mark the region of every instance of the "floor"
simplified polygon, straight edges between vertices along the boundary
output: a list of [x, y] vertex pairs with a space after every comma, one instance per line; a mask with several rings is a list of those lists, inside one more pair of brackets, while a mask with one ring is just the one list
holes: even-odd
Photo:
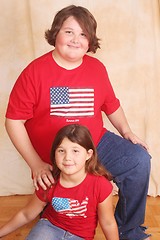
[[[160, 240], [160, 197], [156, 197], [156, 198], [152, 197], [148, 197], [147, 200], [146, 216], [145, 225], [150, 227], [149, 228], [148, 232], [152, 234], [151, 240]], [[24, 196], [14, 196], [0, 197], [0, 226], [2, 225], [15, 213], [27, 203], [30, 197], [30, 195], [26, 195]], [[33, 225], [37, 220], [36, 218], [36, 220], [29, 224], [21, 228], [9, 235], [3, 238], [5, 240], [24, 240], [26, 236], [32, 227]], [[101, 230], [100, 226], [98, 226], [96, 231], [96, 235], [94, 239], [95, 240], [105, 240], [105, 239]], [[114, 195], [114, 205], [116, 204], [118, 197]]]

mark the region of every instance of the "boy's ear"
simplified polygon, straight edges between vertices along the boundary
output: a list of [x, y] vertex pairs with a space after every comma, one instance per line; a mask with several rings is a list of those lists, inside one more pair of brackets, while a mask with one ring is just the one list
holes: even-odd
[[89, 148], [88, 152], [87, 156], [88, 155], [86, 160], [88, 160], [92, 157], [93, 153], [93, 151], [94, 150], [90, 149]]

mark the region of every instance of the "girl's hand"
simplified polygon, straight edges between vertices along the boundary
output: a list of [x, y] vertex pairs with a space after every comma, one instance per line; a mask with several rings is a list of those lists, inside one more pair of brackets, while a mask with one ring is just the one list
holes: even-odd
[[42, 163], [38, 166], [37, 165], [33, 171], [32, 169], [33, 183], [36, 190], [40, 189], [39, 188], [38, 185], [39, 185], [45, 190], [48, 188], [46, 187], [51, 187], [51, 186], [54, 182], [54, 177], [53, 179], [52, 173], [53, 167], [49, 164], [44, 162], [40, 162]]
[[125, 132], [127, 133], [123, 134], [123, 137], [128, 140], [132, 142], [134, 144], [139, 144], [143, 147], [148, 151], [149, 151], [148, 145], [134, 134], [133, 132]]

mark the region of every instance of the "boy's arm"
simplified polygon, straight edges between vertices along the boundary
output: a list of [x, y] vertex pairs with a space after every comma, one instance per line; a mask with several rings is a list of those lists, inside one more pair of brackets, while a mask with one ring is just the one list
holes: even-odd
[[121, 135], [124, 138], [131, 141], [131, 142], [135, 144], [139, 144], [147, 150], [148, 150], [148, 148], [147, 144], [135, 135], [132, 131], [129, 125], [124, 112], [121, 106], [116, 110], [116, 111], [109, 115], [107, 115], [108, 118], [112, 124], [117, 130]]
[[112, 198], [112, 192], [103, 202], [98, 204], [98, 219], [103, 232], [107, 240], [119, 240], [118, 228], [117, 225], [116, 221], [114, 217], [113, 205]]
[[46, 203], [41, 201], [36, 195], [35, 193], [27, 205], [23, 208], [8, 221], [5, 225], [0, 228], [0, 238], [14, 231], [20, 227], [30, 222], [37, 217], [44, 208], [46, 205]]
[[52, 171], [52, 167], [51, 165], [44, 162], [39, 156], [33, 146], [29, 138], [28, 134], [24, 125], [25, 121], [26, 120], [14, 120], [6, 118], [5, 126], [9, 136], [12, 142], [18, 151], [27, 163], [31, 169], [35, 188], [38, 190], [38, 186], [37, 182], [45, 191], [46, 189], [46, 185], [49, 187], [54, 181], [51, 171]]

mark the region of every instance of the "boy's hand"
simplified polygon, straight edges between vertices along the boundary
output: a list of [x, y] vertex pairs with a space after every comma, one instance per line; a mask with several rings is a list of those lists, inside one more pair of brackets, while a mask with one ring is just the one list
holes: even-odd
[[148, 151], [149, 151], [148, 145], [134, 134], [133, 132], [127, 132], [122, 136], [126, 139], [129, 140], [134, 144], [139, 144], [143, 147]]
[[50, 164], [43, 162], [42, 161], [41, 165], [37, 166], [32, 172], [33, 180], [33, 184], [36, 190], [40, 189], [39, 188], [38, 185], [40, 185], [45, 191], [47, 188], [48, 187], [52, 187], [50, 186], [54, 183], [54, 179], [51, 170], [52, 172], [53, 168]]

